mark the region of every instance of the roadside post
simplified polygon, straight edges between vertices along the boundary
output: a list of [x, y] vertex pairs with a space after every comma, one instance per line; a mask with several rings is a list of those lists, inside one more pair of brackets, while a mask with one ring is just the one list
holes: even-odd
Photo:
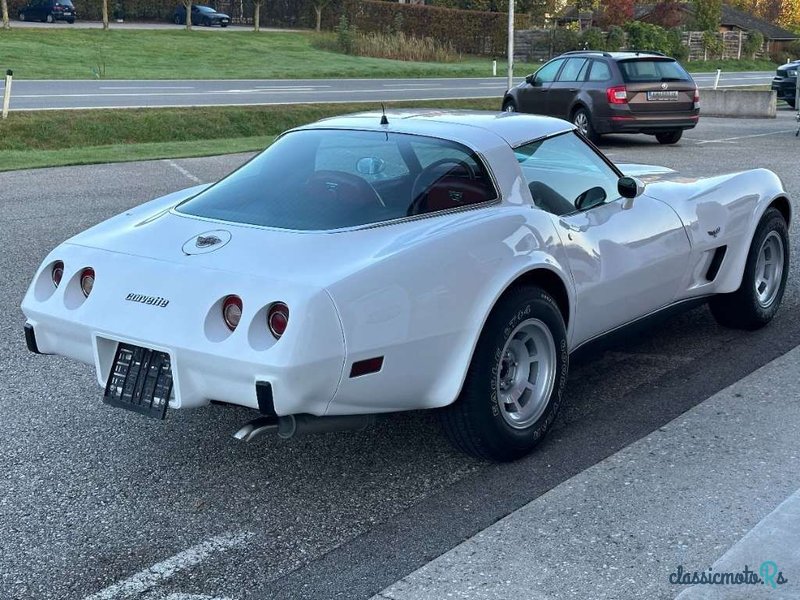
[[721, 69], [717, 69], [716, 74], [715, 80], [713, 88], [715, 90], [717, 90], [721, 74]]
[[800, 68], [798, 68], [797, 72], [796, 80], [795, 103], [795, 107], [797, 111], [796, 118], [798, 122], [798, 128], [796, 132], [796, 137], [800, 136]]
[[509, 0], [508, 15], [508, 45], [507, 54], [508, 64], [507, 89], [510, 90], [513, 84], [513, 70], [514, 48], [514, 0]]
[[492, 63], [492, 76], [497, 76], [497, 60], [493, 60]]
[[6, 72], [4, 94], [3, 98], [2, 119], [6, 119], [8, 115], [10, 103], [10, 98], [13, 75], [13, 71], [9, 69]]

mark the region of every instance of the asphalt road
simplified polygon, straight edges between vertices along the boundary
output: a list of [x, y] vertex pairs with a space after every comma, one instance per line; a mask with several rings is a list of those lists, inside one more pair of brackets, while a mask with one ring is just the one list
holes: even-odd
[[[404, 100], [429, 100], [497, 97], [499, 101], [506, 89], [506, 77], [481, 78], [365, 79], [259, 80], [162, 80], [158, 81], [116, 80], [55, 80], [49, 81], [17, 80], [12, 83], [11, 110], [72, 109], [142, 107], [294, 104], [324, 102], [374, 102]], [[774, 72], [724, 73], [719, 81], [722, 87], [766, 84], [771, 82]], [[701, 88], [713, 86], [715, 74], [694, 74], [694, 78]]]
[[[25, 350], [19, 306], [30, 277], [47, 251], [66, 237], [144, 200], [194, 184], [189, 175], [209, 182], [246, 160], [247, 155], [49, 169], [0, 173], [0, 313], [0, 438], [0, 597], [4, 600], [116, 600], [133, 597], [149, 600], [367, 598], [527, 502], [641, 437], [797, 344], [800, 339], [800, 280], [797, 267], [798, 227], [792, 226], [793, 263], [783, 307], [773, 325], [754, 334], [718, 328], [704, 306], [604, 349], [596, 348], [572, 364], [566, 404], [548, 438], [532, 456], [511, 465], [489, 465], [459, 455], [441, 436], [433, 414], [416, 413], [387, 417], [369, 431], [309, 437], [286, 442], [271, 438], [247, 446], [229, 437], [252, 413], [242, 409], [213, 406], [192, 411], [175, 411], [162, 423], [102, 405], [93, 369], [64, 359], [33, 355]], [[675, 147], [662, 147], [646, 136], [608, 138], [602, 145], [615, 161], [668, 165], [691, 175], [710, 175], [759, 165], [775, 169], [795, 198], [800, 194], [793, 112], [782, 110], [776, 120], [723, 120], [706, 118]]]

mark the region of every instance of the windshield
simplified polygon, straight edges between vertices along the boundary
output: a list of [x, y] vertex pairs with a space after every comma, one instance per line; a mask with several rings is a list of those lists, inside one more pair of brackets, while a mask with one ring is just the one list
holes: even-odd
[[672, 60], [646, 59], [639, 59], [619, 62], [619, 66], [623, 76], [624, 81], [628, 83], [647, 82], [690, 81], [691, 79], [687, 72], [677, 62]]
[[207, 6], [197, 6], [197, 10], [200, 12], [208, 13], [212, 13], [216, 12], [215, 10]]
[[329, 230], [383, 222], [410, 216], [463, 208], [496, 199], [497, 195], [486, 168], [475, 153], [460, 144], [434, 138], [376, 131], [325, 130], [316, 129], [289, 132], [253, 160], [218, 183], [180, 205], [176, 210], [186, 214], [232, 222], [296, 230]]

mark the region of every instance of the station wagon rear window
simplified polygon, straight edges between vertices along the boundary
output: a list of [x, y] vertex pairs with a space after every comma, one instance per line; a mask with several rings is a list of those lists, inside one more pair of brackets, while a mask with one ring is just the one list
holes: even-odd
[[623, 76], [624, 81], [628, 83], [640, 83], [679, 81], [690, 81], [691, 79], [687, 72], [676, 61], [659, 59], [633, 59], [635, 60], [620, 61], [618, 64]]
[[314, 129], [291, 132], [280, 138], [269, 148], [241, 168], [211, 187], [177, 207], [180, 213], [231, 222], [296, 230], [319, 231], [381, 223], [402, 218], [467, 208], [497, 199], [497, 193], [487, 169], [480, 158], [470, 149], [454, 142], [421, 136], [375, 131]]

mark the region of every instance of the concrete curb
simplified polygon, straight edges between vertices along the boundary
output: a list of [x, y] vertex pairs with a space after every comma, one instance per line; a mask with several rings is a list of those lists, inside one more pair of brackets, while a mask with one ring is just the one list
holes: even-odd
[[775, 118], [777, 111], [777, 95], [775, 91], [744, 90], [722, 89], [715, 90], [703, 89], [701, 93], [701, 116], [752, 118]]

